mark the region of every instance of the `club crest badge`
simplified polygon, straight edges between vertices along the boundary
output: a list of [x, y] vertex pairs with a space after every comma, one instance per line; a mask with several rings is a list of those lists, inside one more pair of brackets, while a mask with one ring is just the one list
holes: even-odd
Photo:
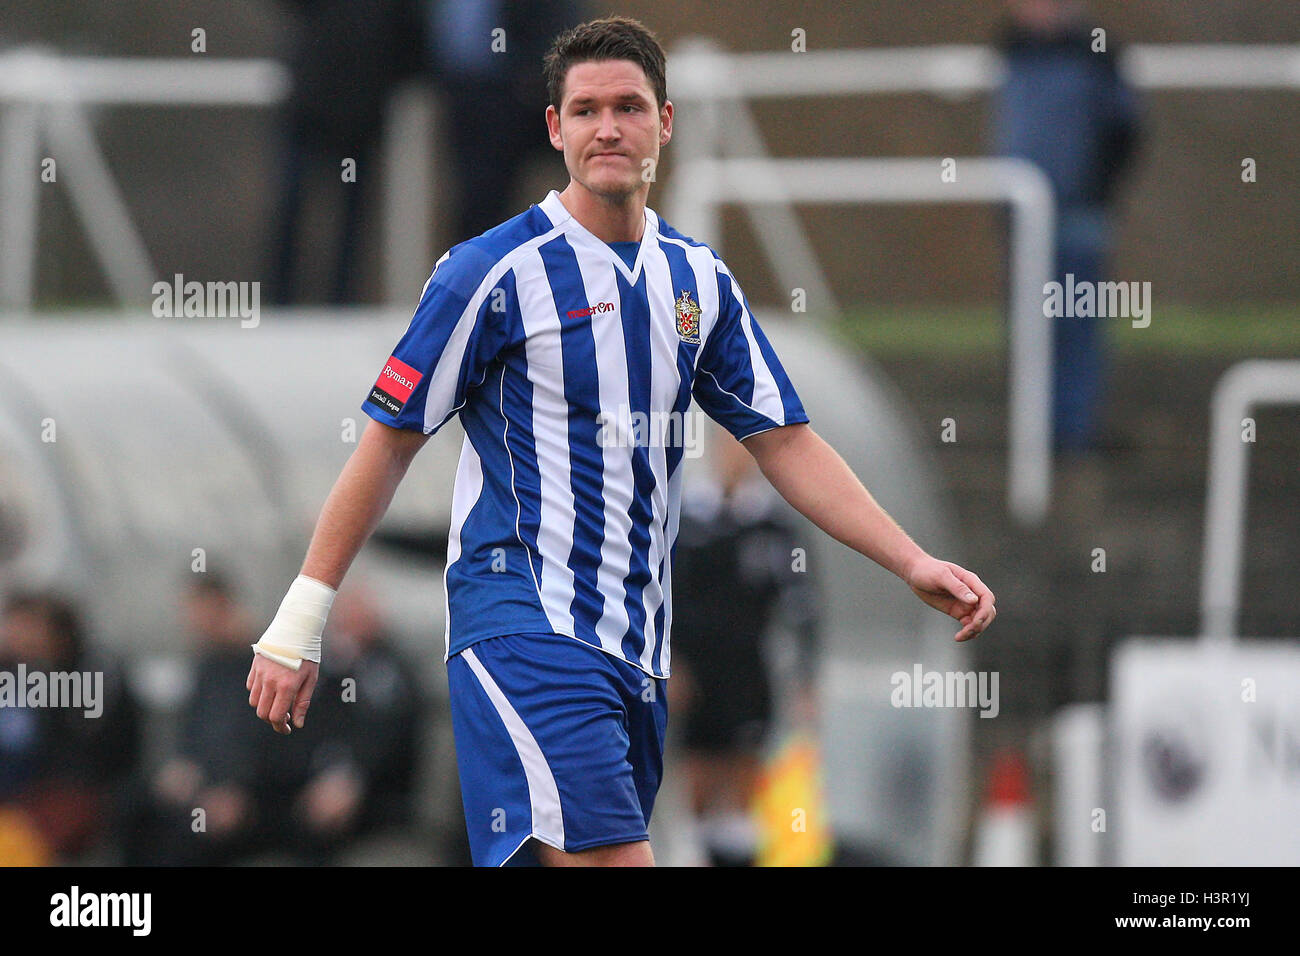
[[700, 331], [699, 320], [701, 309], [687, 290], [683, 290], [680, 297], [675, 301], [676, 323], [676, 330], [682, 341], [691, 344], [700, 344]]

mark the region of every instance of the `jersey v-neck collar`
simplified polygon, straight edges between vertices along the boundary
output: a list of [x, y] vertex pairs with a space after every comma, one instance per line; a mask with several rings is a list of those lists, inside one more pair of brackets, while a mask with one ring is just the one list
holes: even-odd
[[644, 211], [646, 223], [634, 264], [631, 268], [615, 250], [584, 227], [569, 211], [560, 199], [558, 191], [552, 190], [539, 205], [555, 227], [563, 228], [567, 234], [588, 250], [604, 257], [623, 275], [630, 285], [635, 285], [640, 278], [649, 245], [657, 233], [657, 215], [647, 206]]

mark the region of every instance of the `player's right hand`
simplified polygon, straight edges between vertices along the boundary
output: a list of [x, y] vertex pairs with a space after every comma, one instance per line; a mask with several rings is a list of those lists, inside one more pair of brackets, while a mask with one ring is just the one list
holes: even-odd
[[304, 659], [297, 671], [255, 653], [245, 687], [250, 691], [249, 704], [256, 709], [258, 717], [267, 722], [278, 734], [289, 735], [293, 726], [301, 729], [305, 724], [305, 717], [319, 676], [319, 664]]

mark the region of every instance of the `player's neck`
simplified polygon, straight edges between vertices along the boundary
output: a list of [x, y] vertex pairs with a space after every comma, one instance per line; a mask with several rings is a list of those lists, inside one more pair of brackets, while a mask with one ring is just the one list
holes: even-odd
[[575, 181], [571, 181], [567, 188], [559, 194], [559, 198], [569, 212], [586, 230], [605, 242], [626, 242], [641, 241], [645, 226], [645, 211], [648, 189], [642, 189], [631, 195], [623, 202], [613, 202], [597, 195]]

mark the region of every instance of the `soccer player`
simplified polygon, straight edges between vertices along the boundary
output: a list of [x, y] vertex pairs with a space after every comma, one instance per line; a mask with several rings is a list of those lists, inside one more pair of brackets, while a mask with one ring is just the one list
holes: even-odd
[[545, 61], [549, 142], [563, 154], [571, 182], [518, 216], [452, 249], [437, 262], [410, 323], [362, 407], [373, 418], [326, 501], [300, 573], [258, 645], [247, 682], [250, 706], [281, 735], [302, 726], [316, 684], [324, 618], [347, 569], [387, 507], [411, 460], [431, 434], [459, 412], [465, 435], [454, 491], [446, 577], [448, 682], [468, 835], [476, 865], [653, 865], [646, 829], [662, 772], [671, 616], [671, 558], [679, 517], [685, 430], [678, 426], [692, 399], [744, 444], [775, 489], [819, 528], [901, 577], [921, 600], [960, 621], [959, 642], [978, 636], [995, 618], [994, 596], [974, 573], [928, 555], [882, 510], [836, 452], [812, 430], [798, 396], [729, 269], [708, 246], [679, 233], [646, 206], [655, 166], [673, 131], [663, 51], [654, 35], [634, 19], [608, 18], [582, 24], [557, 38]]

